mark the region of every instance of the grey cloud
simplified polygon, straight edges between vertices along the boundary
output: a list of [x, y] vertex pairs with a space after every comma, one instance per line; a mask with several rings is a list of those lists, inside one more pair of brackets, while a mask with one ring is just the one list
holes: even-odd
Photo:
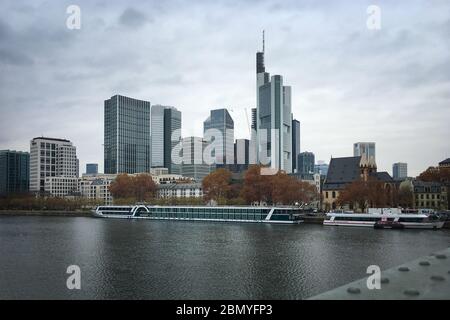
[[34, 62], [32, 58], [20, 52], [12, 52], [5, 49], [0, 49], [0, 64], [14, 65], [17, 66], [28, 66], [33, 64]]
[[[123, 1], [106, 1], [96, 4], [89, 1], [78, 0], [82, 13], [82, 30], [70, 31], [64, 25], [65, 12], [64, 5], [47, 2], [38, 3], [35, 9], [18, 12], [16, 3], [21, 0], [3, 0], [0, 6], [4, 15], [0, 21], [0, 63], [11, 65], [5, 69], [15, 72], [0, 73], [0, 148], [15, 148], [18, 140], [26, 148], [32, 136], [44, 134], [66, 137], [76, 142], [81, 160], [102, 161], [102, 101], [117, 93], [179, 107], [183, 114], [183, 130], [185, 134], [198, 129], [212, 106], [255, 107], [254, 64], [255, 51], [261, 48], [261, 30], [266, 29], [266, 68], [272, 74], [283, 74], [286, 84], [293, 87], [294, 116], [302, 122], [302, 149], [315, 151], [317, 159], [328, 160], [328, 156], [345, 156], [350, 154], [353, 140], [375, 139], [380, 150], [379, 168], [389, 169], [393, 161], [413, 159], [410, 167], [412, 174], [436, 162], [442, 155], [439, 151], [446, 142], [439, 137], [420, 140], [424, 132], [448, 132], [448, 100], [450, 89], [445, 89], [450, 77], [450, 63], [448, 57], [450, 22], [440, 13], [450, 9], [449, 3], [437, 4], [437, 8], [429, 8], [422, 0], [411, 4], [382, 4], [386, 23], [379, 32], [369, 32], [365, 25], [365, 6], [348, 1], [326, 3], [319, 1], [198, 1], [133, 1], [133, 9]], [[405, 15], [410, 5], [421, 11], [420, 26], [411, 23], [413, 17]], [[247, 135], [245, 118], [235, 115], [236, 132]], [[439, 117], [432, 116], [425, 122], [421, 122], [422, 108], [440, 113]], [[426, 156], [415, 158], [419, 147]], [[153, 23], [151, 33], [146, 27], [155, 20], [163, 23]], [[388, 132], [400, 132], [394, 140]], [[394, 151], [383, 155], [383, 148]], [[413, 147], [407, 141], [418, 141]], [[14, 123], [24, 123], [19, 128]]]
[[123, 11], [119, 18], [120, 25], [121, 24], [127, 27], [133, 28], [137, 28], [141, 27], [147, 23], [149, 22], [153, 22], [153, 20], [142, 13], [133, 8], [128, 8]]

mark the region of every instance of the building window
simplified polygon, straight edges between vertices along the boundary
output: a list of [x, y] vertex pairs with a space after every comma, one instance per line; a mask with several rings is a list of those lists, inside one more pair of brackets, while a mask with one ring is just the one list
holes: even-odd
[[333, 199], [337, 196], [336, 195], [335, 191], [332, 191], [332, 197]]
[[329, 199], [328, 198], [328, 192], [325, 192], [325, 198]]

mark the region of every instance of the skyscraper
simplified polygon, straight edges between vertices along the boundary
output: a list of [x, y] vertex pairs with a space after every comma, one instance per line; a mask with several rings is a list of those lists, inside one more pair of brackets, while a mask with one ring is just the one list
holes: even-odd
[[313, 174], [315, 171], [315, 157], [314, 153], [310, 152], [303, 152], [298, 154], [298, 173], [303, 174]]
[[164, 112], [167, 107], [160, 105], [153, 105], [151, 108], [151, 167], [164, 167]]
[[403, 163], [399, 162], [393, 164], [393, 178], [396, 179], [402, 179], [407, 178], [408, 175], [407, 170], [407, 163]]
[[151, 167], [150, 123], [150, 102], [131, 98], [119, 95], [115, 95], [104, 102], [104, 170], [106, 174], [123, 173], [134, 173], [149, 172]]
[[30, 191], [36, 192], [45, 190], [45, 179], [48, 177], [78, 177], [78, 160], [76, 156], [76, 147], [69, 140], [63, 139], [40, 137], [38, 137], [31, 140], [30, 145]]
[[[203, 124], [204, 128], [204, 138], [208, 143], [215, 142], [216, 146], [215, 153], [214, 155], [214, 151], [212, 155], [215, 159], [215, 163], [220, 164], [234, 164], [234, 122], [227, 109], [221, 109], [210, 110], [210, 116], [205, 120]], [[215, 135], [215, 133], [208, 130], [214, 129], [220, 132], [221, 138], [214, 141], [209, 141], [208, 133]]]
[[270, 167], [290, 173], [292, 172], [292, 124], [291, 101], [291, 87], [283, 85], [283, 77], [280, 75], [275, 75], [271, 77], [269, 73], [265, 72], [264, 57], [264, 37], [263, 39], [263, 51], [256, 54], [257, 92], [257, 160], [264, 165], [270, 165]]
[[298, 120], [294, 119], [292, 121], [292, 172], [297, 172], [297, 157], [300, 152], [300, 123]]
[[5, 195], [21, 193], [25, 193], [29, 191], [29, 174], [30, 154], [26, 152], [7, 150], [0, 150], [0, 195]]
[[180, 174], [180, 166], [172, 162], [172, 151], [175, 147], [181, 140], [181, 129], [182, 123], [181, 116], [181, 112], [176, 109], [172, 107], [164, 109], [164, 167], [167, 168], [169, 173], [176, 174]]
[[358, 143], [354, 143], [353, 150], [353, 154], [355, 157], [357, 156], [361, 156], [366, 159], [365, 160], [369, 161], [370, 157], [375, 163], [375, 143], [373, 142], [356, 142]]

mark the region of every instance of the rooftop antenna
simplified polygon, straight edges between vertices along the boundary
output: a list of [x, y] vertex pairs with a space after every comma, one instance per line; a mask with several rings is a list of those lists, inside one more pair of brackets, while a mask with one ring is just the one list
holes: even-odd
[[262, 52], [265, 53], [265, 30], [263, 30], [262, 37], [263, 35], [262, 40]]

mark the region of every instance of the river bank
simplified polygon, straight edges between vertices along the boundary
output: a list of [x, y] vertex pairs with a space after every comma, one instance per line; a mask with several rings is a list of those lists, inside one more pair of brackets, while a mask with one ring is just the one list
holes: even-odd
[[79, 217], [86, 217], [91, 216], [91, 212], [89, 211], [74, 211], [52, 210], [0, 210], [0, 216], [56, 216]]

